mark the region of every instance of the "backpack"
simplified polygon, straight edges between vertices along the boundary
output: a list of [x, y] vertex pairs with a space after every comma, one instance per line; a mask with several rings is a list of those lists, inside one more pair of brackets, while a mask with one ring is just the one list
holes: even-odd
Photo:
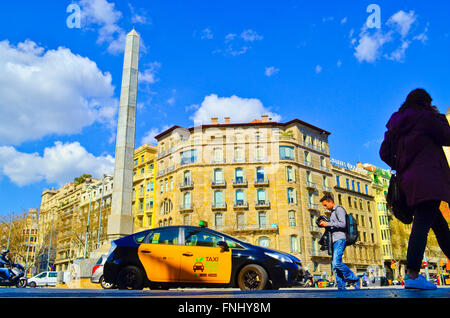
[[350, 214], [346, 213], [346, 246], [354, 245], [357, 241], [359, 237], [358, 225], [355, 218], [354, 218], [352, 214]]

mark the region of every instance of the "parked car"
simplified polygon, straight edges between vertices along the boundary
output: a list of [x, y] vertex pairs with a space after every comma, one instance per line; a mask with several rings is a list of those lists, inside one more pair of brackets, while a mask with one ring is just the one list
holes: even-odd
[[107, 258], [107, 254], [103, 254], [98, 260], [97, 262], [92, 269], [91, 280], [92, 283], [99, 283], [103, 289], [113, 289], [117, 287], [113, 284], [107, 283], [104, 279], [103, 271], [104, 265], [105, 262]]
[[58, 274], [58, 272], [50, 271], [45, 271], [47, 272], [42, 272], [35, 276], [29, 279], [28, 280], [28, 286], [32, 287], [33, 288], [37, 287], [56, 286], [57, 282]]
[[297, 286], [302, 279], [303, 271], [300, 260], [292, 255], [247, 243], [227, 235], [205, 227], [185, 226], [169, 226], [144, 231], [115, 240], [111, 244], [111, 248], [103, 267], [103, 274], [106, 282], [116, 285], [120, 289], [142, 289], [146, 287], [154, 289], [177, 287], [237, 287], [243, 290], [277, 289], [283, 287]]

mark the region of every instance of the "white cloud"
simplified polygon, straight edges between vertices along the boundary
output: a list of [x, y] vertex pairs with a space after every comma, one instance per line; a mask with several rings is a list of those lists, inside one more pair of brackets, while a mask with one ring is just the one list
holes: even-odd
[[6, 41], [0, 41], [0, 145], [16, 145], [28, 140], [36, 140], [51, 134], [62, 135], [80, 133], [83, 128], [91, 125], [96, 122], [100, 123], [111, 129], [115, 126], [115, 117], [119, 101], [114, 97], [114, 90], [111, 74], [107, 72], [103, 73], [94, 62], [85, 57], [73, 54], [69, 49], [60, 47], [56, 50], [47, 50], [28, 40], [15, 46]]
[[[359, 35], [359, 39], [353, 38], [353, 29], [350, 35], [352, 45], [355, 49], [354, 55], [360, 63], [364, 62], [373, 63], [382, 57], [392, 61], [403, 62], [405, 58], [407, 49], [410, 48], [410, 44], [415, 40], [425, 43], [427, 39], [428, 25], [425, 29], [423, 33], [415, 36], [410, 35], [412, 26], [417, 23], [417, 17], [414, 11], [407, 12], [400, 10], [389, 18], [387, 22], [383, 28], [374, 30], [369, 29], [365, 23]], [[384, 52], [387, 43], [396, 48], [390, 50], [390, 52]]]
[[247, 29], [242, 32], [239, 37], [234, 33], [230, 33], [225, 36], [225, 49], [217, 49], [213, 51], [213, 54], [217, 53], [221, 53], [224, 55], [238, 56], [244, 54], [248, 52], [248, 50], [252, 48], [250, 44], [257, 41], [261, 41], [264, 37], [255, 31], [250, 29]]
[[263, 39], [263, 36], [259, 35], [257, 32], [250, 29], [243, 31], [240, 36], [244, 41], [249, 42], [259, 41]]
[[267, 114], [274, 121], [281, 121], [281, 116], [270, 111], [270, 108], [265, 107], [259, 99], [254, 99], [242, 98], [234, 95], [230, 97], [219, 97], [215, 94], [210, 95], [205, 97], [201, 105], [193, 107], [197, 111], [189, 118], [193, 120], [195, 125], [208, 124], [210, 123], [212, 117], [218, 117], [220, 122], [225, 117], [231, 117], [230, 121], [236, 123], [243, 123], [250, 122], [256, 119], [259, 119], [261, 115]]
[[202, 30], [201, 35], [201, 39], [205, 39], [209, 40], [213, 39], [214, 36], [212, 32], [209, 28], [204, 28], [206, 29]]
[[111, 174], [114, 170], [114, 158], [109, 155], [95, 157], [77, 142], [69, 143], [56, 142], [54, 146], [45, 148], [42, 156], [37, 153], [25, 153], [17, 151], [14, 147], [6, 146], [0, 146], [0, 174], [7, 176], [11, 181], [19, 186], [23, 186], [42, 181], [62, 185], [85, 173], [91, 174], [95, 177], [99, 178], [104, 174]]
[[337, 62], [337, 66], [339, 69], [342, 65], [342, 61], [339, 59]]
[[389, 19], [387, 23], [394, 26], [401, 35], [402, 37], [403, 38], [407, 36], [409, 32], [412, 25], [416, 20], [417, 19], [415, 14], [413, 10], [408, 13], [405, 12], [401, 10], [400, 11], [396, 13], [392, 16]]
[[152, 128], [148, 131], [145, 134], [142, 138], [141, 140], [141, 144], [148, 144], [157, 145], [158, 142], [157, 141], [155, 138], [155, 136], [166, 130], [170, 128], [170, 126], [168, 125], [164, 125], [162, 129], [154, 128]]
[[82, 27], [90, 28], [90, 26], [95, 25], [99, 26], [98, 33], [97, 43], [101, 44], [105, 43], [109, 45], [107, 49], [111, 54], [118, 54], [124, 52], [126, 33], [118, 24], [118, 22], [122, 17], [122, 13], [115, 8], [115, 4], [104, 0], [80, 0], [78, 4], [80, 5], [82, 13]]
[[274, 67], [275, 66], [269, 66], [271, 67], [266, 67], [265, 70], [265, 75], [268, 77], [270, 77], [274, 75], [279, 72], [279, 69]]
[[318, 65], [316, 65], [315, 70], [316, 75], [317, 74], [321, 73], [323, 69], [322, 66]]
[[134, 24], [151, 24], [151, 20], [148, 16], [145, 10], [141, 9], [138, 10], [143, 14], [138, 14], [133, 6], [129, 3], [128, 3], [130, 10], [132, 16], [131, 21]]
[[[106, 44], [108, 52], [115, 55], [120, 54], [124, 52], [127, 32], [119, 25], [119, 21], [123, 18], [123, 13], [116, 9], [115, 3], [104, 0], [79, 0], [78, 4], [81, 8], [82, 28], [93, 30], [95, 25], [98, 29], [97, 45]], [[134, 24], [151, 24], [150, 19], [144, 15], [136, 13], [136, 12], [133, 6], [129, 4], [131, 15], [131, 22]], [[140, 47], [141, 51], [145, 53], [147, 49], [141, 38]]]
[[343, 24], [347, 23], [348, 19], [349, 18], [345, 17], [339, 22], [342, 24]]
[[363, 61], [371, 63], [375, 62], [381, 54], [380, 50], [385, 43], [391, 41], [391, 33], [383, 34], [380, 30], [373, 34], [370, 34], [367, 30], [365, 26], [360, 34], [359, 44], [355, 48], [355, 56], [359, 62], [363, 62]]
[[158, 81], [157, 74], [158, 71], [161, 67], [162, 66], [160, 62], [154, 61], [156, 62], [149, 63], [143, 72], [139, 72], [139, 74], [138, 79], [139, 83], [147, 83], [152, 84]]

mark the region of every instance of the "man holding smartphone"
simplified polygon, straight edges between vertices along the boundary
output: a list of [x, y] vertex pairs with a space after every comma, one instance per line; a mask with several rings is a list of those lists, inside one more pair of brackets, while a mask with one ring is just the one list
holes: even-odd
[[326, 194], [320, 201], [324, 208], [331, 212], [329, 223], [323, 220], [319, 222], [319, 226], [328, 228], [332, 234], [332, 243], [333, 249], [332, 265], [337, 285], [339, 290], [346, 290], [346, 283], [347, 281], [355, 284], [355, 289], [360, 289], [360, 278], [353, 273], [348, 266], [343, 263], [342, 259], [346, 245], [346, 212], [343, 207], [335, 204], [334, 199], [332, 195]]

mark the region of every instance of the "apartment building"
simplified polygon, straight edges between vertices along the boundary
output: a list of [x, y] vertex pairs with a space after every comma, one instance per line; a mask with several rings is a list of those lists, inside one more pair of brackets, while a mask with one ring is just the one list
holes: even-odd
[[154, 211], [154, 195], [156, 172], [155, 174], [156, 160], [156, 155], [157, 151], [156, 146], [146, 144], [136, 148], [134, 156], [133, 181], [132, 206], [132, 211], [134, 218], [134, 228], [133, 232], [138, 232], [144, 229], [152, 227]]

